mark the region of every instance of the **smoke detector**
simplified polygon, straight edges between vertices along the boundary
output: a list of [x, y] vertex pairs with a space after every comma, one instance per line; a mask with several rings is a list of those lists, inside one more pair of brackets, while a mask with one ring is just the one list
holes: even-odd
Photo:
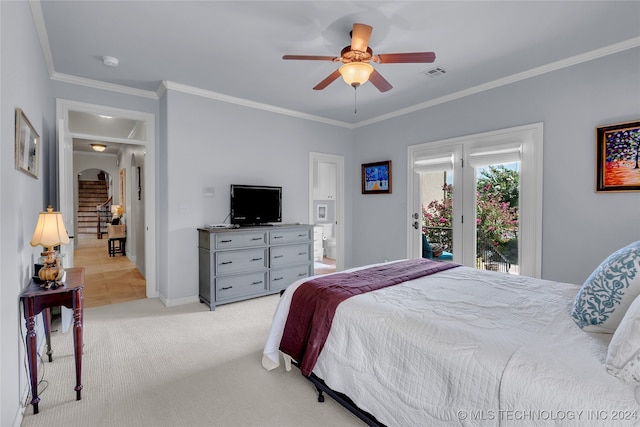
[[103, 62], [105, 66], [113, 67], [117, 67], [119, 65], [119, 61], [117, 58], [109, 56], [103, 56]]

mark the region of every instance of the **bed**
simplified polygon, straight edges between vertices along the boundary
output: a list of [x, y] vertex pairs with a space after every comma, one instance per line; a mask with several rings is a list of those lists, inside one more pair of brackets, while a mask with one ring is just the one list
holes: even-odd
[[[316, 334], [309, 325], [291, 325], [296, 313], [316, 312], [327, 298], [317, 293], [317, 282], [332, 283], [326, 276], [310, 278], [291, 284], [281, 296], [264, 350], [262, 365], [268, 370], [293, 363], [314, 383], [354, 411], [368, 424], [395, 426], [449, 425], [453, 426], [592, 425], [640, 425], [640, 297], [640, 242], [635, 242], [609, 256], [582, 286], [486, 271], [423, 259], [377, 264], [334, 274], [333, 285], [374, 276], [381, 270], [428, 269], [437, 271], [356, 293], [340, 301], [331, 316], [321, 315], [326, 334], [318, 343], [311, 343]], [[602, 298], [613, 271], [617, 274], [612, 299]], [[300, 348], [289, 345], [292, 331], [303, 329], [292, 335], [307, 335]], [[314, 288], [313, 305], [298, 295], [310, 288]], [[307, 353], [315, 353], [312, 361], [307, 360]]]

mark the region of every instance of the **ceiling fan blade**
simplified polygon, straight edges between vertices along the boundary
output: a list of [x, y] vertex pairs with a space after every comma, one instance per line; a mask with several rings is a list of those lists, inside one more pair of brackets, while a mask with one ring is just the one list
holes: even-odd
[[324, 56], [302, 55], [285, 55], [281, 58], [284, 60], [321, 60], [332, 61], [336, 60], [336, 58], [331, 56]]
[[366, 52], [371, 34], [372, 30], [371, 26], [364, 24], [354, 23], [353, 27], [352, 32], [351, 50], [354, 50], [362, 52]]
[[341, 75], [339, 71], [340, 70], [336, 70], [315, 86], [314, 85], [313, 90], [321, 90], [325, 88], [334, 81]]
[[369, 78], [369, 81], [381, 92], [385, 92], [389, 90], [393, 87], [381, 74], [374, 69]]
[[434, 52], [415, 52], [411, 53], [392, 53], [380, 54], [374, 57], [374, 61], [380, 63], [430, 63], [435, 61], [436, 56]]

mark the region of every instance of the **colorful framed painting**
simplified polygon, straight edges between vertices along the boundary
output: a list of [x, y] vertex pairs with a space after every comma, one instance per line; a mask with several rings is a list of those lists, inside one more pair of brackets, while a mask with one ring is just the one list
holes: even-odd
[[38, 177], [39, 153], [39, 145], [40, 137], [22, 110], [18, 107], [15, 112], [15, 158], [16, 168], [37, 179]]
[[597, 172], [596, 191], [640, 191], [640, 121], [635, 121], [604, 126], [596, 128]]
[[392, 192], [392, 164], [390, 160], [381, 162], [362, 164], [362, 194], [387, 194]]

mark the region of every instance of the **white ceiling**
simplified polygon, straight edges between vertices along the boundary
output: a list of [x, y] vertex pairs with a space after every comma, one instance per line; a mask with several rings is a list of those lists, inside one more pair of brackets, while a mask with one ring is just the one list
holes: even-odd
[[[107, 83], [114, 89], [157, 98], [164, 80], [171, 87], [260, 108], [270, 109], [349, 127], [353, 127], [566, 66], [640, 45], [640, 1], [213, 1], [46, 1], [33, 4], [35, 23], [46, 26], [45, 50], [52, 78], [100, 87]], [[369, 44], [375, 54], [434, 50], [437, 60], [432, 64], [372, 64], [394, 87], [383, 94], [368, 83], [357, 89], [357, 115], [354, 111], [354, 89], [339, 79], [320, 92], [311, 89], [340, 65], [326, 61], [283, 61], [283, 54], [298, 54], [339, 56], [340, 50], [351, 43], [349, 33], [354, 22], [369, 24], [374, 28]], [[117, 57], [121, 63], [116, 69], [102, 64], [103, 55]], [[424, 72], [435, 67], [443, 68], [447, 73], [429, 78]]]

